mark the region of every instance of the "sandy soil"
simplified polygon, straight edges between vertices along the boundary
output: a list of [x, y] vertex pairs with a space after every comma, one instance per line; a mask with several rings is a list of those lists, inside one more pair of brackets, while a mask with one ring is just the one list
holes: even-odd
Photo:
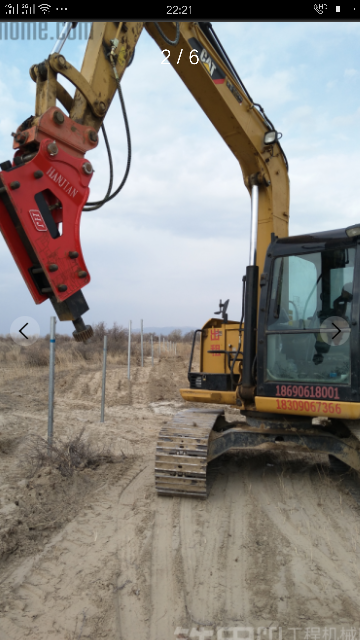
[[[157, 497], [154, 485], [154, 465], [156, 438], [163, 423], [185, 406], [177, 390], [186, 384], [187, 360], [173, 356], [135, 368], [129, 385], [126, 366], [110, 365], [107, 372], [105, 423], [100, 422], [101, 366], [77, 366], [56, 372], [54, 436], [76, 435], [84, 427], [89, 442], [110, 447], [114, 460], [78, 470], [69, 478], [49, 466], [30, 477], [27, 443], [31, 434], [47, 436], [47, 369], [15, 373], [2, 368], [0, 378], [0, 640], [36, 639], [169, 640], [173, 638], [280, 638], [321, 640], [325, 628], [336, 629], [339, 638], [357, 640], [360, 624], [360, 514], [357, 496], [358, 479], [351, 473], [340, 478], [329, 471], [326, 459], [270, 453], [227, 455], [209, 464], [209, 496], [206, 502], [188, 498]], [[234, 420], [235, 409], [228, 410], [228, 417]], [[344, 635], [353, 627], [357, 635]]]

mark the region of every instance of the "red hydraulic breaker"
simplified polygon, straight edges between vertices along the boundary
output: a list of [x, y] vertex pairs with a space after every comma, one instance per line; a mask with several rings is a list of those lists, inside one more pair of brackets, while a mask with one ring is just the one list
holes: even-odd
[[91, 163], [83, 157], [85, 152], [97, 145], [97, 133], [90, 128], [75, 123], [56, 107], [51, 107], [39, 120], [36, 125], [25, 128], [23, 124], [14, 135], [14, 146], [17, 150], [13, 162], [7, 161], [0, 164], [0, 229], [36, 304], [50, 300], [60, 320], [72, 320], [76, 329], [73, 334], [76, 341], [87, 340], [93, 333], [90, 326], [84, 324], [81, 316], [89, 309], [81, 290], [91, 280], [81, 250], [79, 229], [82, 210], [89, 197], [89, 185], [93, 171]]

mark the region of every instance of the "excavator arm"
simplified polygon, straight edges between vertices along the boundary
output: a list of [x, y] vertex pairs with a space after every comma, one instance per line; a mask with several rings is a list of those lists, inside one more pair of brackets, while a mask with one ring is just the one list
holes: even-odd
[[[85, 155], [98, 145], [98, 134], [116, 91], [121, 94], [121, 79], [134, 54], [134, 50], [144, 27], [156, 42], [221, 136], [240, 163], [245, 185], [251, 194], [256, 185], [258, 198], [256, 265], [262, 268], [272, 233], [281, 238], [288, 236], [289, 204], [289, 183], [286, 161], [272, 125], [252, 101], [207, 23], [95, 22], [92, 28], [81, 70], [77, 71], [58, 50], [53, 53], [44, 61], [31, 67], [30, 74], [36, 85], [35, 114], [20, 125], [14, 136], [15, 159], [0, 164], [0, 229], [37, 305], [49, 298], [60, 320], [72, 320], [75, 326], [75, 340], [85, 340], [92, 335], [91, 327], [85, 325], [81, 316], [89, 309], [81, 290], [91, 280], [80, 247], [79, 230], [81, 213], [88, 200], [93, 167]], [[60, 83], [62, 75], [76, 87], [72, 98]], [[58, 100], [65, 110], [56, 107]]]

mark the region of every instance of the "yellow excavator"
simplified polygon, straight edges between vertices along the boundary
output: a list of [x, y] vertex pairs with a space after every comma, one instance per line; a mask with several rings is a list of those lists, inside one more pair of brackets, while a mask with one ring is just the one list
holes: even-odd
[[[75, 341], [90, 340], [93, 332], [81, 317], [89, 309], [81, 290], [90, 280], [78, 239], [81, 211], [99, 208], [118, 194], [126, 179], [130, 164], [130, 138], [120, 80], [132, 61], [143, 28], [151, 35], [237, 159], [251, 198], [251, 229], [249, 263], [242, 281], [243, 311], [241, 321], [228, 321], [227, 302], [220, 301], [220, 310], [195, 333], [188, 371], [189, 388], [179, 390], [183, 398], [191, 403], [212, 404], [211, 408], [180, 411], [160, 432], [156, 448], [155, 479], [158, 494], [206, 497], [206, 473], [208, 463], [229, 450], [272, 449], [327, 454], [333, 468], [360, 470], [360, 331], [360, 224], [341, 229], [288, 237], [289, 207], [288, 163], [278, 133], [260, 105], [254, 103], [229, 59], [210, 22], [94, 22], [80, 73], [60, 53], [67, 36], [77, 23], [67, 23], [49, 58], [31, 67], [30, 74], [36, 85], [35, 115], [26, 119], [13, 134], [14, 158], [0, 164], [0, 229], [36, 304], [49, 299], [61, 321], [73, 321]], [[129, 147], [128, 163], [122, 184], [112, 193], [112, 158], [103, 122], [116, 91], [121, 99]], [[85, 154], [96, 148], [101, 128], [109, 155], [111, 181], [102, 201], [89, 202], [89, 185], [94, 169]], [[196, 334], [200, 333], [200, 371], [191, 371]], [[239, 419], [229, 423], [225, 420], [224, 405], [239, 409]], [[57, 79], [62, 76], [76, 86], [73, 98]]]

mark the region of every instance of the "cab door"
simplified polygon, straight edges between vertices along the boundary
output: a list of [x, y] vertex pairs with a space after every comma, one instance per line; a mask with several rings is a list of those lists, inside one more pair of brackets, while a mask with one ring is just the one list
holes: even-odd
[[267, 261], [269, 276], [266, 286], [262, 288], [260, 300], [258, 356], [258, 395], [282, 398], [300, 398], [352, 401], [356, 399], [352, 389], [359, 390], [358, 367], [354, 363], [360, 357], [354, 353], [358, 347], [357, 333], [358, 329], [354, 315], [354, 282], [356, 251], [356, 245], [340, 246], [329, 249], [324, 245], [323, 250], [318, 250], [320, 244], [309, 250], [290, 255], [285, 253], [292, 246], [284, 247], [284, 255], [279, 255]]

